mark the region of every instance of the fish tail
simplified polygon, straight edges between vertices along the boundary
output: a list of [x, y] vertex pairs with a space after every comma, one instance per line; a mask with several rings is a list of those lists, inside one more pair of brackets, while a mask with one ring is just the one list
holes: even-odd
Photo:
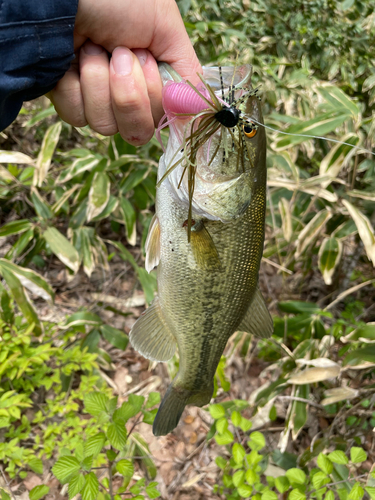
[[172, 382], [168, 388], [161, 403], [153, 424], [153, 434], [156, 436], [161, 436], [170, 433], [178, 424], [184, 409], [187, 404], [192, 404], [199, 407], [209, 403], [213, 393], [213, 385], [201, 391], [192, 391], [184, 388], [174, 382]]
[[161, 403], [153, 424], [153, 434], [156, 436], [162, 436], [171, 432], [177, 425], [190, 396], [190, 391], [174, 387], [173, 382], [168, 388]]

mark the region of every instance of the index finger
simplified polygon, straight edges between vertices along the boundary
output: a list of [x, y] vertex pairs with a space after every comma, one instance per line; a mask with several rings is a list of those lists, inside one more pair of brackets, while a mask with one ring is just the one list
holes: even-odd
[[187, 33], [181, 16], [179, 10], [175, 1], [166, 0], [164, 9], [157, 9], [155, 19], [155, 28], [153, 40], [149, 48], [156, 60], [170, 64], [185, 80], [189, 80], [193, 83], [199, 83], [199, 79], [196, 73], [202, 73], [202, 68]]

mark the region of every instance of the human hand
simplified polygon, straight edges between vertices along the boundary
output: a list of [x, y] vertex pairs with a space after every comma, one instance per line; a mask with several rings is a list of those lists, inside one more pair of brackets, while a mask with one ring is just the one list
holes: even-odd
[[[162, 86], [156, 61], [166, 61], [185, 78], [197, 83], [196, 73], [202, 70], [187, 34], [175, 0], [79, 0], [74, 33], [74, 44], [77, 57], [70, 69], [48, 95], [62, 119], [75, 126], [82, 127], [88, 123], [93, 129], [104, 135], [112, 135], [119, 132], [126, 141], [134, 145], [146, 144], [153, 135], [154, 127], [163, 115], [161, 99]], [[113, 53], [110, 59], [107, 52]]]

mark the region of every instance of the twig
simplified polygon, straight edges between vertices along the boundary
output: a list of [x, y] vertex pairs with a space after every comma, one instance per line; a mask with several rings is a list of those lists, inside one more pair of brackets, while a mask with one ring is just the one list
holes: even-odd
[[[109, 475], [109, 491], [111, 499], [112, 500], [113, 500], [113, 476], [112, 472], [113, 462], [111, 461], [109, 461], [108, 473]], [[112, 452], [112, 448], [111, 446], [111, 450]]]
[[[171, 459], [169, 460], [163, 460], [154, 456], [150, 454], [146, 455], [146, 454], [142, 456], [136, 456], [132, 455], [123, 457], [121, 459], [113, 461], [112, 464], [115, 465], [121, 460], [126, 459], [135, 459], [142, 460], [148, 458], [150, 458], [156, 461], [163, 463], [170, 463], [175, 461]], [[106, 469], [109, 467], [107, 466], [99, 466], [97, 467], [92, 467], [91, 470], [99, 470]], [[197, 451], [195, 449], [195, 451], [191, 453], [193, 454]]]
[[358, 153], [355, 157], [355, 161], [353, 170], [352, 174], [351, 185], [351, 189], [355, 188], [354, 187], [355, 182], [356, 178], [357, 169], [358, 165], [358, 157], [359, 159]]
[[[344, 483], [349, 481], [349, 477], [348, 479], [342, 480], [335, 482], [329, 483], [324, 485], [324, 487], [327, 487], [334, 486], [338, 484]], [[351, 479], [353, 480], [357, 480], [364, 477], [367, 477], [368, 474], [367, 473], [358, 476], [354, 478]], [[314, 492], [315, 490], [310, 490], [307, 494], [307, 496]]]
[[276, 233], [278, 228], [277, 228], [274, 210], [272, 199], [272, 198], [269, 187], [267, 185], [267, 197], [269, 201], [269, 205], [271, 214], [273, 228], [278, 258], [280, 265], [282, 265], [282, 261], [280, 251], [279, 244]]
[[306, 403], [310, 405], [323, 410], [325, 409], [324, 406], [321, 405], [310, 400], [304, 398], [293, 396], [276, 396], [276, 398], [281, 399], [283, 399], [295, 401]]
[[285, 344], [281, 342], [281, 343], [278, 342], [272, 338], [268, 339], [273, 343], [274, 343], [275, 346], [280, 347], [283, 349], [288, 356], [289, 357], [294, 360], [295, 358], [292, 352]]
[[14, 495], [10, 487], [8, 480], [7, 480], [3, 470], [1, 466], [0, 469], [0, 470], [6, 486], [9, 490], [11, 497], [12, 495], [13, 500], [16, 500]]
[[263, 261], [280, 270], [287, 273], [292, 275], [293, 273], [294, 272], [290, 270], [283, 266], [278, 264], [267, 258], [263, 256], [262, 259]]
[[332, 302], [325, 307], [324, 311], [326, 311], [330, 309], [336, 304], [346, 297], [347, 296], [356, 291], [375, 282], [375, 279], [372, 279], [358, 285], [354, 286], [343, 292]]
[[137, 419], [130, 430], [127, 437], [129, 438], [129, 437], [133, 431], [137, 424], [138, 425], [140, 422], [140, 418], [144, 415], [141, 413], [138, 417]]
[[[99, 486], [103, 489], [106, 494], [108, 493], [108, 489], [99, 481]], [[107, 466], [103, 467], [103, 468], [107, 469]], [[91, 468], [94, 469], [96, 468]]]
[[204, 438], [202, 442], [186, 457], [186, 461], [191, 459], [204, 445], [206, 442], [206, 438]]
[[348, 288], [350, 283], [350, 279], [354, 270], [357, 266], [357, 264], [363, 252], [364, 245], [361, 240], [357, 244], [352, 254], [346, 255], [344, 261], [342, 268], [345, 269], [345, 274], [339, 286], [338, 292], [340, 293]]
[[279, 432], [284, 430], [285, 428], [285, 426], [282, 426], [278, 427], [274, 427], [264, 428], [260, 428], [259, 431], [264, 432]]

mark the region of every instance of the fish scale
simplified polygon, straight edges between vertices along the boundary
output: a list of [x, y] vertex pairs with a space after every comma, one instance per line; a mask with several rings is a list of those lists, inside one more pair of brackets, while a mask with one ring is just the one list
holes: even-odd
[[[179, 370], [164, 396], [152, 428], [155, 435], [165, 435], [176, 427], [186, 403], [201, 406], [210, 402], [214, 387], [213, 381], [217, 367], [229, 337], [238, 329], [264, 337], [271, 336], [272, 322], [258, 287], [258, 273], [263, 250], [266, 201], [266, 144], [264, 128], [259, 128], [256, 138], [248, 141], [253, 161], [246, 162], [246, 173], [237, 175], [242, 184], [239, 190], [234, 183], [221, 184], [221, 177], [217, 185], [227, 187], [216, 194], [214, 188], [209, 197], [202, 197], [201, 207], [206, 203], [213, 207], [219, 206], [220, 215], [228, 213], [228, 221], [214, 220], [202, 216], [201, 212], [192, 214], [194, 221], [190, 242], [188, 242], [186, 222], [187, 214], [186, 205], [176, 197], [168, 182], [162, 182], [157, 191], [156, 202], [156, 214], [157, 224], [153, 224], [146, 246], [148, 252], [159, 251], [158, 258], [150, 259], [157, 265], [158, 296], [148, 310], [135, 324], [130, 334], [131, 343], [140, 352], [151, 359], [166, 360], [173, 354], [175, 341], [179, 352]], [[255, 97], [247, 104], [247, 112], [255, 114], [257, 120], [262, 120], [259, 104]], [[159, 179], [168, 167], [165, 163], [168, 152], [167, 146], [167, 154], [161, 158], [159, 166]], [[213, 172], [222, 170], [221, 159], [209, 166]], [[150, 345], [150, 337], [158, 340], [159, 348]], [[157, 226], [157, 244], [152, 242], [154, 230]], [[235, 151], [227, 161], [236, 163]], [[243, 211], [243, 203], [245, 199], [247, 208]], [[160, 324], [155, 335], [155, 325]], [[198, 168], [206, 168], [203, 162]]]

